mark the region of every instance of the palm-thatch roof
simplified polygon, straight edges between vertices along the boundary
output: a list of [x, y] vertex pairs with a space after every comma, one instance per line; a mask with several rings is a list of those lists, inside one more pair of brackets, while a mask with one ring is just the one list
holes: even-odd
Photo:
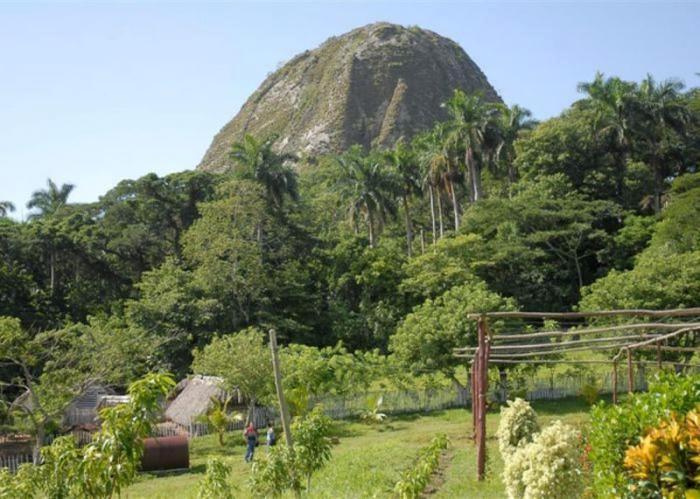
[[227, 394], [223, 387], [223, 380], [218, 377], [196, 375], [183, 380], [176, 386], [175, 391], [177, 395], [170, 403], [165, 412], [165, 418], [183, 426], [187, 426], [198, 417], [206, 413], [212, 404], [212, 398], [220, 400], [225, 400]]

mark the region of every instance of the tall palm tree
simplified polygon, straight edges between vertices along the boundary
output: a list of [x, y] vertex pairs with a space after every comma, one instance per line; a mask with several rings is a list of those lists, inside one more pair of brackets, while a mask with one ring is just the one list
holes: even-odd
[[497, 138], [494, 154], [496, 162], [505, 163], [507, 177], [510, 185], [514, 184], [517, 180], [517, 172], [515, 166], [515, 149], [514, 145], [517, 139], [521, 137], [525, 131], [531, 130], [538, 123], [531, 118], [531, 113], [529, 110], [516, 105], [509, 107], [506, 105], [498, 105], [499, 112], [495, 124]]
[[[67, 203], [68, 198], [75, 186], [72, 184], [62, 184], [60, 188], [51, 179], [47, 179], [47, 190], [38, 190], [33, 193], [27, 205], [29, 209], [37, 208], [39, 211], [30, 215], [31, 219], [49, 217], [57, 214]], [[51, 242], [49, 252], [50, 291], [53, 293], [56, 286], [56, 276], [57, 254], [56, 249]]]
[[29, 209], [37, 208], [39, 212], [30, 215], [30, 218], [37, 218], [55, 214], [66, 204], [69, 196], [75, 186], [72, 184], [62, 184], [60, 188], [51, 179], [47, 179], [47, 190], [38, 190], [33, 193], [27, 205]]
[[288, 164], [297, 160], [294, 155], [274, 152], [273, 147], [276, 137], [272, 137], [262, 141], [257, 141], [252, 135], [246, 134], [242, 142], [233, 144], [229, 157], [234, 165], [234, 173], [240, 177], [257, 181], [265, 188], [268, 202], [277, 209], [282, 209], [286, 196], [296, 201], [298, 198], [297, 174]]
[[15, 207], [13, 203], [9, 201], [0, 201], [0, 218], [4, 218], [5, 217], [11, 212], [15, 211]]
[[423, 189], [428, 191], [430, 201], [433, 243], [437, 240], [439, 224], [439, 237], [442, 238], [444, 234], [444, 229], [442, 209], [442, 193], [450, 192], [450, 184], [452, 180], [452, 165], [446, 145], [447, 128], [445, 123], [438, 123], [428, 132], [415, 138], [415, 142], [421, 167], [422, 185]]
[[[494, 105], [484, 102], [478, 95], [468, 95], [457, 89], [445, 104], [450, 116], [448, 140], [451, 145], [459, 147], [464, 153], [464, 166], [466, 167], [471, 200], [477, 203], [483, 196], [481, 179], [482, 159], [481, 155], [484, 142], [484, 137], [487, 127], [492, 120], [497, 111]], [[454, 192], [452, 192], [456, 226], [459, 227], [458, 208]]]
[[394, 147], [394, 148], [384, 152], [384, 157], [387, 162], [397, 173], [400, 180], [399, 193], [403, 204], [407, 245], [407, 253], [410, 258], [412, 254], [413, 228], [409, 198], [420, 191], [420, 173], [417, 158], [414, 150], [401, 139]]
[[601, 138], [609, 143], [616, 162], [616, 194], [620, 198], [623, 194], [628, 158], [632, 151], [631, 135], [634, 127], [634, 104], [636, 86], [634, 83], [625, 81], [617, 77], [611, 77], [605, 78], [602, 73], [597, 72], [592, 82], [583, 82], [578, 85], [578, 91], [587, 94], [596, 112], [596, 124], [597, 132]]
[[683, 102], [681, 92], [684, 84], [674, 80], [669, 80], [658, 83], [649, 74], [640, 84], [637, 94], [638, 113], [640, 118], [640, 125], [639, 129], [642, 140], [642, 156], [654, 173], [654, 200], [653, 205], [656, 213], [660, 213], [664, 186], [667, 178], [674, 173], [674, 164], [678, 163], [677, 159], [679, 146], [679, 138], [685, 134], [690, 124], [691, 118], [690, 112]]
[[348, 204], [348, 214], [355, 224], [363, 218], [368, 227], [368, 234], [370, 247], [376, 247], [378, 235], [388, 217], [396, 216], [396, 208], [394, 198], [398, 184], [397, 179], [385, 165], [379, 155], [375, 153], [365, 154], [359, 146], [354, 146], [337, 159], [341, 172], [338, 182], [338, 188], [342, 197]]

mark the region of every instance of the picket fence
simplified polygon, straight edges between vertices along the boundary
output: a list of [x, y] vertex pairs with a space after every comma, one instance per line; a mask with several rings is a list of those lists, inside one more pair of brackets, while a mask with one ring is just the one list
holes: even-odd
[[33, 463], [33, 455], [31, 454], [21, 453], [23, 454], [13, 454], [5, 456], [0, 455], [0, 468], [7, 468], [11, 473], [15, 473], [22, 464], [29, 463]]
[[[310, 405], [320, 404], [323, 408], [325, 414], [334, 419], [341, 419], [359, 416], [363, 413], [375, 409], [379, 412], [387, 414], [400, 414], [414, 412], [426, 412], [458, 407], [466, 407], [470, 399], [468, 392], [458, 392], [454, 389], [434, 389], [436, 390], [412, 391], [372, 392], [356, 395], [330, 396], [319, 397], [312, 400]], [[381, 398], [382, 403], [378, 407], [374, 404]]]

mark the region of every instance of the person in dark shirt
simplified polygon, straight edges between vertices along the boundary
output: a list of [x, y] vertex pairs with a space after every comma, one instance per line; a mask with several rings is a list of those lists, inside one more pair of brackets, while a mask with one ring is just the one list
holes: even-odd
[[244, 438], [246, 439], [247, 447], [245, 458], [245, 462], [250, 462], [253, 460], [255, 448], [257, 443], [258, 435], [253, 423], [249, 423], [244, 432]]

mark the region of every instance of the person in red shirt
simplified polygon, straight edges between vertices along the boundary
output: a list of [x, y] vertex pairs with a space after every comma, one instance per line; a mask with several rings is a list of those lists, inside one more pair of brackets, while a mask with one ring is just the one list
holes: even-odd
[[253, 459], [255, 448], [257, 443], [258, 435], [256, 430], [252, 422], [249, 423], [244, 432], [244, 438], [246, 439], [247, 447], [245, 458], [245, 462], [251, 462]]

